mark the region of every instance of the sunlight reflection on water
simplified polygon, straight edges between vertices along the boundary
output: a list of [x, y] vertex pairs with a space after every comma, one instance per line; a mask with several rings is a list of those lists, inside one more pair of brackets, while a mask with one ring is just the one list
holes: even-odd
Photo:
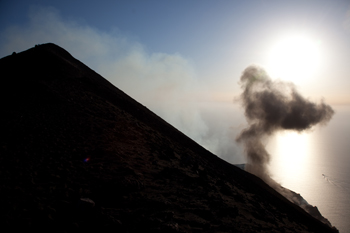
[[350, 216], [350, 151], [350, 145], [349, 141], [350, 129], [350, 125], [347, 120], [350, 119], [350, 107], [338, 107], [335, 116], [327, 126], [322, 128], [316, 128], [311, 131], [302, 133], [290, 132], [279, 133], [273, 136], [267, 145], [267, 149], [272, 158], [269, 167], [272, 177], [283, 186], [300, 194], [312, 205], [316, 205], [324, 217], [328, 218], [341, 232], [350, 232], [350, 223], [348, 220]]
[[283, 180], [297, 180], [301, 179], [302, 174], [304, 174], [311, 159], [309, 146], [312, 139], [311, 135], [304, 133], [288, 132], [286, 133], [280, 133], [275, 136], [268, 145], [267, 150], [272, 154], [272, 160], [270, 165], [272, 174], [276, 173], [280, 175], [280, 182], [283, 182]]
[[[272, 177], [284, 187], [301, 194], [311, 205], [316, 205], [324, 217], [325, 217], [335, 226], [339, 229], [341, 233], [350, 232], [350, 128], [350, 106], [338, 106], [334, 108], [336, 113], [328, 124], [323, 127], [317, 126], [312, 129], [302, 133], [298, 133], [291, 131], [280, 132], [270, 138], [267, 142], [266, 149], [271, 155], [271, 159], [269, 169]], [[214, 142], [214, 147], [205, 146], [210, 150], [222, 158], [231, 163], [236, 164], [246, 163], [246, 158], [244, 157], [242, 145], [231, 143], [235, 141], [235, 137], [246, 127], [247, 123], [245, 119], [243, 109], [238, 106], [233, 106], [226, 104], [212, 106], [213, 105], [203, 104], [201, 114], [209, 129], [206, 139], [210, 142], [212, 138], [217, 139], [217, 146]], [[333, 183], [326, 180], [322, 174], [325, 174]]]

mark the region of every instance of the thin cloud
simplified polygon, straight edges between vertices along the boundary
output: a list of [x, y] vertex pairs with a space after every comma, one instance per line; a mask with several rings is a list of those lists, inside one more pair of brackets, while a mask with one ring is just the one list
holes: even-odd
[[230, 149], [223, 148], [223, 139], [218, 140], [217, 134], [211, 134], [208, 129], [216, 127], [215, 123], [204, 120], [197, 101], [198, 96], [209, 95], [207, 91], [200, 91], [198, 78], [195, 70], [191, 62], [179, 54], [149, 53], [142, 44], [129, 38], [116, 28], [108, 32], [101, 31], [95, 28], [70, 20], [63, 19], [55, 8], [47, 7], [35, 7], [30, 10], [28, 25], [14, 25], [1, 32], [1, 42], [0, 53], [1, 57], [6, 56], [15, 51], [19, 52], [32, 47], [36, 44], [52, 42], [62, 47], [68, 51], [75, 57], [103, 76], [116, 86], [138, 101], [145, 105], [177, 128], [202, 145], [215, 153], [225, 151], [225, 156], [228, 156]]

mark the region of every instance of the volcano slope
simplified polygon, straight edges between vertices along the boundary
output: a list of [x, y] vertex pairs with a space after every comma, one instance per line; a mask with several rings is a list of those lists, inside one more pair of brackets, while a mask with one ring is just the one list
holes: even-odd
[[20, 53], [0, 59], [1, 76], [0, 163], [1, 180], [0, 187], [0, 209], [2, 230], [13, 232], [201, 232], [338, 232], [335, 228], [323, 224], [289, 201], [256, 177], [224, 161], [206, 150], [120, 90], [55, 44], [43, 44]]

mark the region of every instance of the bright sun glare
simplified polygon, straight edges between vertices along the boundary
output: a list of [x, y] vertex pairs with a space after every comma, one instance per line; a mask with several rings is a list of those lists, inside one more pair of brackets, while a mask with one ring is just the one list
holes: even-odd
[[294, 36], [289, 36], [279, 39], [272, 47], [268, 53], [267, 64], [267, 70], [271, 77], [290, 81], [299, 84], [304, 81], [313, 77], [316, 73], [316, 72], [320, 67], [321, 54], [320, 51], [320, 42], [312, 40], [312, 39], [302, 35], [292, 35]]
[[[304, 173], [306, 167], [310, 162], [312, 154], [310, 145], [312, 144], [312, 135], [307, 133], [299, 133], [291, 131], [277, 134], [273, 139], [269, 148], [268, 149], [273, 157], [272, 163], [270, 164], [270, 168], [273, 174], [278, 174], [286, 180], [291, 179], [298, 180], [301, 173]], [[288, 177], [292, 175], [292, 178]]]

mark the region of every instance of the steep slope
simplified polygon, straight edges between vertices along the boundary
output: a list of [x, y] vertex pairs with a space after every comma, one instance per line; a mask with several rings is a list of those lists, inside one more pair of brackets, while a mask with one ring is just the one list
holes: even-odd
[[0, 90], [1, 95], [0, 148], [1, 193], [0, 212], [3, 229], [52, 232], [80, 232], [88, 230], [103, 232], [139, 232], [143, 231], [162, 232], [337, 232], [335, 228], [328, 227], [285, 199], [258, 178], [220, 159], [203, 148], [70, 55], [67, 51], [53, 44], [46, 44], [0, 59], [0, 66], [2, 72]]

